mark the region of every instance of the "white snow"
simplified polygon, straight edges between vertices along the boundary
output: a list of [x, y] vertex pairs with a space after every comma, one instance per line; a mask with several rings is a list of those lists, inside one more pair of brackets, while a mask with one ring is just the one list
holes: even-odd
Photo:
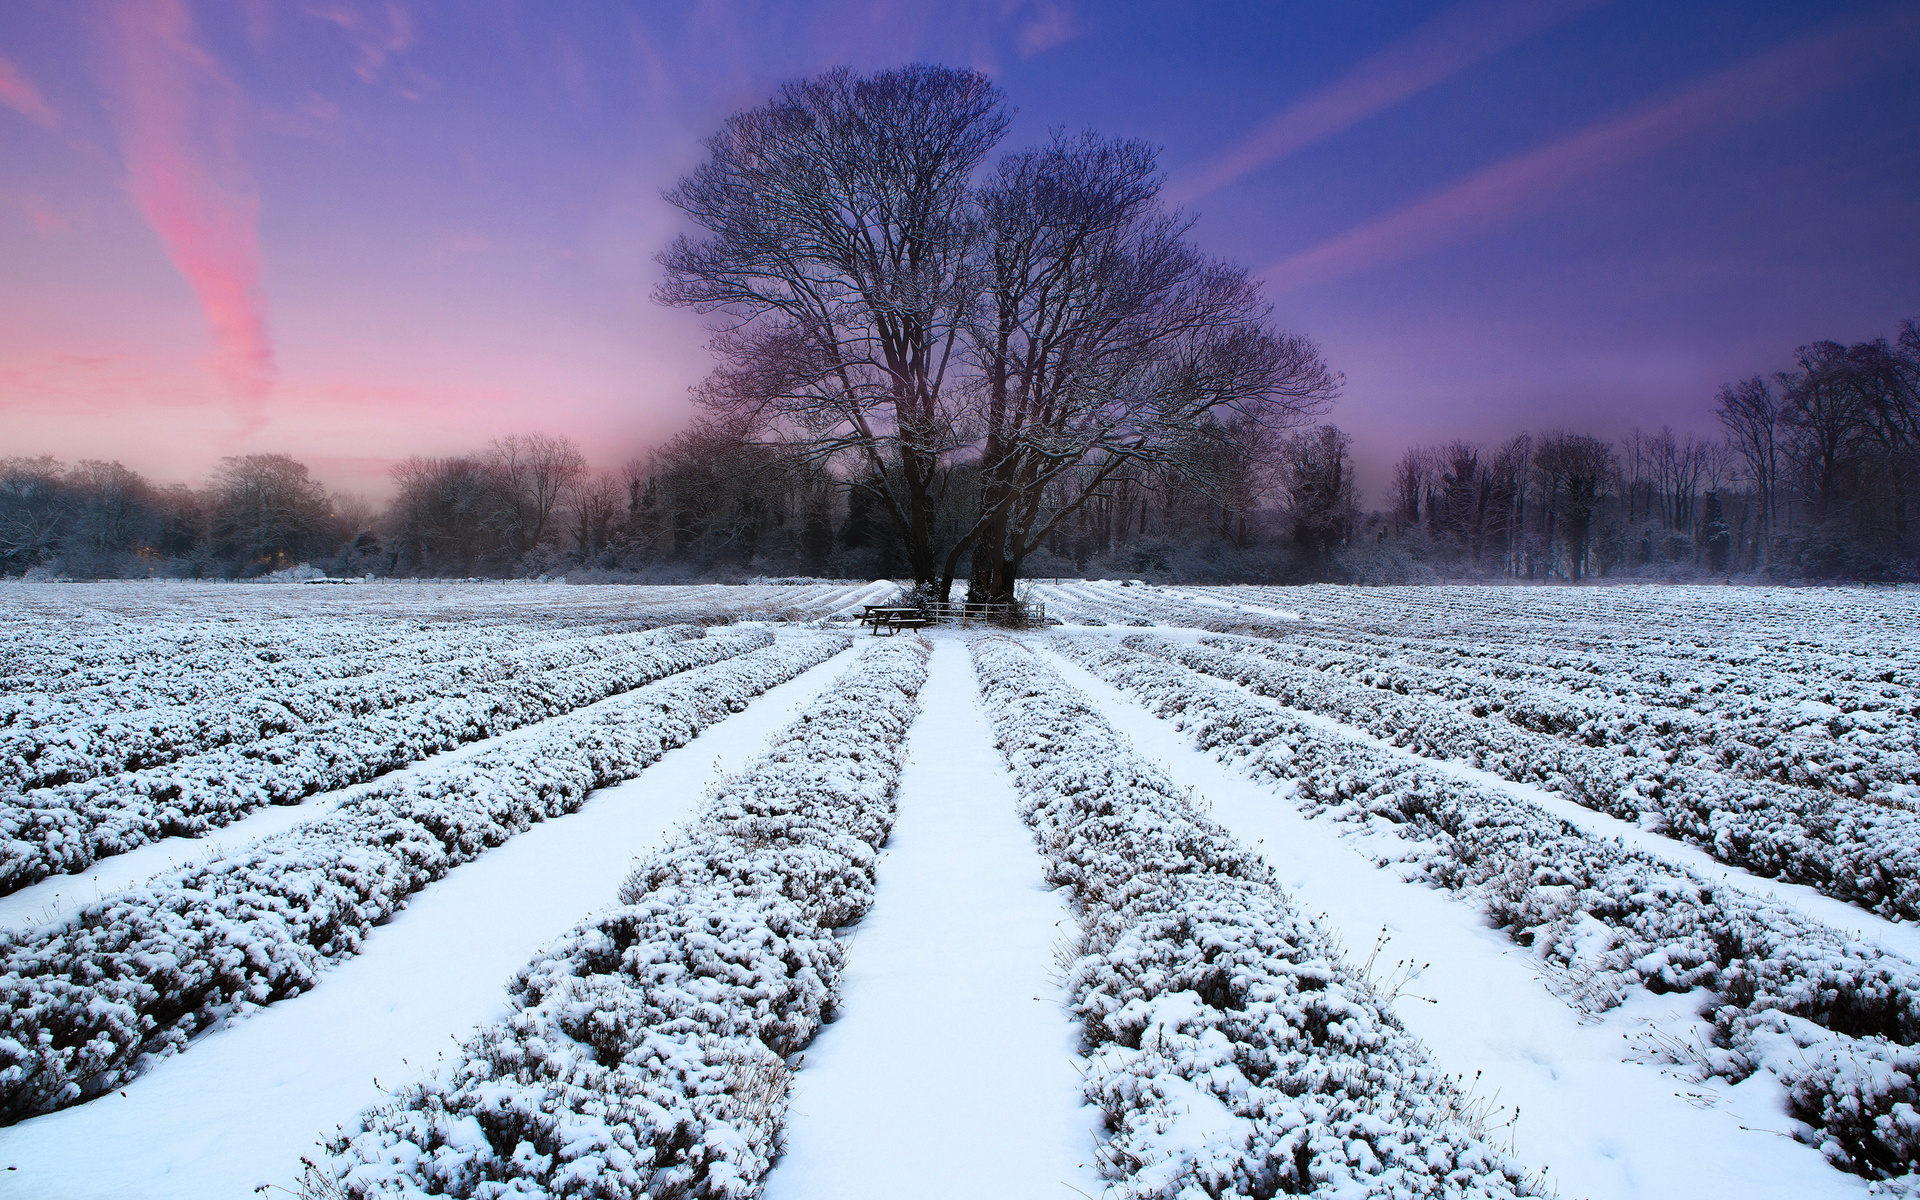
[[1031, 833], [1016, 813], [1017, 798], [982, 716], [966, 650], [960, 641], [937, 635], [919, 718], [910, 736], [892, 838], [880, 863], [875, 905], [851, 937], [839, 1018], [816, 1037], [795, 1077], [785, 1156], [768, 1179], [767, 1200], [842, 1200], [953, 1197], [1065, 1197], [1098, 1194], [1103, 1185], [1091, 1158], [1102, 1115], [1079, 1099], [1076, 1040], [1055, 975], [1054, 951], [1071, 919], [1062, 900], [1046, 888]]
[[1411, 954], [1427, 965], [1394, 1008], [1411, 1031], [1423, 1038], [1444, 1069], [1467, 1080], [1483, 1072], [1471, 1092], [1520, 1113], [1511, 1130], [1515, 1156], [1539, 1170], [1563, 1197], [1593, 1200], [1735, 1196], [1748, 1200], [1804, 1200], [1865, 1194], [1865, 1181], [1833, 1170], [1815, 1149], [1787, 1138], [1776, 1085], [1761, 1072], [1739, 1087], [1697, 1082], [1630, 1057], [1650, 1017], [1670, 1026], [1677, 1009], [1699, 1002], [1687, 997], [1636, 997], [1595, 1023], [1550, 991], [1524, 955], [1468, 907], [1377, 867], [1326, 824], [1304, 818], [1286, 796], [1238, 775], [1193, 747], [1176, 727], [1149, 714], [1073, 660], [1048, 652], [1047, 663], [1087, 695], [1104, 717], [1174, 778], [1211, 802], [1211, 815], [1248, 845], [1257, 845], [1302, 906], [1323, 913], [1321, 924], [1342, 934], [1351, 959], [1363, 959], [1384, 927], [1390, 939], [1378, 958], [1388, 965]]
[[242, 1200], [263, 1183], [290, 1187], [321, 1139], [395, 1086], [425, 1074], [456, 1040], [504, 1011], [504, 983], [535, 951], [595, 909], [611, 904], [633, 861], [695, 812], [707, 788], [760, 755], [770, 737], [838, 678], [854, 659], [849, 651], [766, 693], [750, 707], [668, 754], [633, 780], [597, 793], [576, 813], [539, 824], [424, 890], [367, 940], [364, 952], [328, 972], [313, 992], [273, 1005], [216, 1032], [109, 1096], [0, 1130], [1, 1174], [7, 1193], [53, 1200]]

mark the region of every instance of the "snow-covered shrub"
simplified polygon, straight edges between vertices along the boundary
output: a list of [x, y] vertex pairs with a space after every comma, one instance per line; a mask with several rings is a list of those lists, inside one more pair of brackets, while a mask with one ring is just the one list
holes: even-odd
[[1476, 900], [1515, 943], [1529, 947], [1591, 1007], [1610, 1007], [1636, 988], [1662, 993], [1707, 989], [1718, 1040], [1699, 1065], [1736, 1080], [1764, 1067], [1786, 1084], [1806, 1136], [1845, 1168], [1872, 1177], [1920, 1169], [1910, 1154], [1915, 1144], [1905, 1133], [1920, 1024], [1920, 967], [1779, 905], [1701, 878], [1677, 865], [1586, 833], [1521, 800], [1465, 781], [1393, 751], [1309, 723], [1226, 684], [1137, 650], [1072, 639], [1061, 648], [1242, 771], [1298, 789], [1298, 800], [1310, 814], [1378, 830], [1382, 819], [1398, 833], [1398, 856], [1428, 881]]
[[1350, 683], [1332, 674], [1214, 645], [1136, 638], [1127, 644], [1306, 711], [1332, 716], [1421, 755], [1464, 761], [1513, 781], [1539, 783], [1595, 810], [1633, 821], [1706, 850], [1721, 861], [1770, 877], [1785, 878], [1896, 919], [1920, 919], [1920, 814], [1864, 799], [1738, 778], [1667, 759], [1660, 753], [1623, 754], [1583, 744], [1582, 737], [1605, 739], [1593, 722], [1568, 709], [1555, 716], [1540, 704], [1531, 708], [1539, 731], [1371, 686]]
[[9, 1121], [82, 1101], [111, 1089], [232, 1012], [293, 996], [315, 985], [327, 965], [356, 953], [370, 930], [427, 885], [544, 819], [572, 813], [592, 791], [630, 777], [767, 690], [846, 648], [844, 637], [808, 636], [787, 641], [626, 694], [587, 714], [558, 718], [538, 731], [432, 774], [394, 777], [344, 801], [326, 817], [94, 902], [63, 923], [20, 931], [0, 931], [0, 1119]]
[[0, 785], [33, 790], [161, 766], [207, 750], [243, 746], [284, 733], [305, 733], [327, 725], [430, 700], [488, 695], [490, 686], [601, 664], [700, 635], [693, 626], [676, 626], [665, 630], [491, 645], [478, 653], [453, 659], [425, 655], [345, 678], [325, 678], [278, 687], [246, 687], [189, 703], [131, 709], [112, 702], [89, 711], [78, 704], [64, 704], [58, 718], [48, 709], [23, 712], [0, 728]]
[[1460, 1094], [1367, 982], [1350, 970], [1322, 932], [1290, 904], [1260, 857], [1239, 845], [1027, 650], [1007, 639], [981, 639], [973, 647], [985, 701], [1054, 883], [1071, 888], [1083, 939], [1067, 985], [1090, 1052], [1084, 1093], [1106, 1113], [1110, 1136], [1102, 1148], [1103, 1170], [1131, 1197], [1171, 1200], [1325, 1192], [1339, 1195], [1509, 1197], [1530, 1194], [1517, 1166], [1455, 1119]]
[[453, 1067], [399, 1092], [391, 1104], [370, 1110], [331, 1143], [326, 1182], [349, 1197], [589, 1197], [593, 1200], [657, 1200], [668, 1197], [751, 1200], [779, 1151], [790, 1061], [832, 1015], [844, 952], [832, 929], [862, 916], [872, 900], [874, 859], [891, 829], [906, 736], [926, 674], [927, 646], [917, 637], [872, 645], [838, 684], [776, 738], [768, 755], [721, 786], [691, 826], [635, 869], [615, 908], [575, 928], [519, 972], [509, 989], [510, 1015], [466, 1040]]
[[[399, 685], [404, 695], [431, 694], [384, 711], [363, 712], [212, 750], [158, 767], [0, 797], [0, 894], [7, 894], [57, 873], [82, 871], [97, 861], [165, 837], [203, 835], [267, 804], [298, 803], [309, 796], [358, 783], [445, 750], [551, 718], [675, 674], [773, 644], [771, 634], [761, 631], [737, 637], [699, 637], [699, 631], [680, 626], [687, 636], [646, 644], [604, 657], [594, 642], [535, 654], [542, 666], [529, 675], [509, 666], [498, 681], [461, 683], [455, 673], [445, 686], [421, 679]], [[262, 710], [279, 707], [268, 702], [251, 714], [272, 721]]]
[[1845, 796], [1884, 794], [1891, 785], [1920, 782], [1920, 753], [1915, 753], [1915, 726], [1905, 713], [1882, 707], [1846, 711], [1821, 703], [1754, 704], [1737, 713], [1656, 706], [1641, 697], [1574, 695], [1530, 682], [1511, 682], [1474, 671], [1412, 663], [1399, 655], [1364, 653], [1322, 645], [1249, 639], [1208, 639], [1206, 643], [1227, 650], [1253, 653], [1398, 695], [1437, 698], [1476, 717], [1495, 717], [1526, 730], [1574, 740], [1588, 747], [1615, 749], [1631, 757], [1752, 779], [1833, 791]]

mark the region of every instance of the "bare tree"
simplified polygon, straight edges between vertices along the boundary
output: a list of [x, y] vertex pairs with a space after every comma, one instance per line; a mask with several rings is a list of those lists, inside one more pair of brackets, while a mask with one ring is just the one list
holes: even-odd
[[69, 496], [63, 480], [60, 463], [53, 456], [0, 458], [0, 565], [10, 570], [22, 570], [40, 565], [55, 556], [69, 505]]
[[68, 471], [67, 482], [72, 494], [72, 526], [66, 541], [66, 556], [73, 571], [75, 558], [91, 560], [93, 573], [118, 573], [112, 558], [137, 547], [153, 514], [147, 499], [151, 491], [144, 478], [115, 461], [84, 460]]
[[1010, 600], [1020, 563], [1064, 520], [1126, 472], [1177, 474], [1186, 486], [1220, 491], [1235, 430], [1294, 426], [1325, 410], [1340, 383], [1309, 340], [1268, 329], [1269, 310], [1242, 268], [1205, 257], [1185, 239], [1191, 221], [1160, 209], [1153, 152], [1140, 142], [1102, 139], [1090, 133], [1005, 157], [980, 194], [982, 299], [968, 328], [981, 434], [979, 519], [949, 548], [936, 586], [943, 595], [965, 553], [972, 551], [970, 599]]
[[1425, 510], [1425, 493], [1433, 471], [1431, 450], [1424, 447], [1409, 447], [1396, 465], [1392, 483], [1391, 501], [1395, 532], [1400, 533], [1418, 525]]
[[873, 498], [907, 545], [915, 578], [930, 582], [936, 573], [935, 520], [942, 459], [956, 447], [956, 410], [949, 379], [961, 327], [978, 287], [968, 258], [974, 231], [968, 182], [1008, 125], [1000, 93], [979, 73], [932, 66], [914, 66], [862, 77], [844, 69], [785, 86], [768, 105], [736, 114], [706, 144], [711, 157], [666, 195], [711, 235], [700, 241], [681, 236], [660, 258], [666, 273], [659, 300], [710, 314], [721, 365], [701, 388], [699, 399], [724, 414], [792, 425], [818, 457], [852, 456]]
[[474, 457], [413, 457], [396, 464], [390, 471], [398, 490], [389, 507], [396, 569], [467, 575], [489, 557], [495, 543], [489, 520], [498, 507], [494, 479], [484, 465]]
[[1612, 448], [1604, 441], [1586, 434], [1559, 433], [1546, 436], [1537, 450], [1536, 461], [1546, 505], [1545, 547], [1550, 571], [1554, 562], [1553, 547], [1556, 521], [1564, 521], [1568, 563], [1567, 577], [1576, 584], [1586, 575], [1593, 523], [1610, 480], [1615, 476], [1617, 465]]
[[615, 526], [627, 497], [627, 491], [620, 480], [609, 476], [581, 476], [570, 485], [568, 498], [576, 556], [584, 564], [609, 550], [613, 542]]
[[1305, 562], [1321, 569], [1349, 537], [1357, 516], [1357, 496], [1353, 479], [1349, 436], [1333, 425], [1322, 425], [1286, 439], [1284, 454], [1287, 464], [1286, 500], [1294, 544]]
[[587, 472], [584, 456], [569, 438], [538, 433], [510, 435], [490, 442], [485, 464], [496, 476], [500, 505], [496, 518], [516, 556], [540, 546], [567, 491]]
[[1802, 496], [1811, 507], [1815, 525], [1836, 515], [1845, 497], [1847, 477], [1862, 438], [1867, 435], [1867, 414], [1847, 369], [1845, 348], [1829, 340], [1801, 347], [1795, 357], [1800, 370], [1776, 374], [1784, 396], [1779, 423], [1790, 432], [1790, 445]]
[[262, 454], [222, 458], [209, 479], [212, 541], [215, 555], [235, 561], [241, 567], [281, 567], [319, 549], [328, 521], [327, 495], [320, 484], [310, 478], [306, 465], [283, 454]]
[[1757, 569], [1764, 560], [1775, 524], [1777, 495], [1779, 486], [1778, 404], [1771, 385], [1763, 376], [1755, 376], [1742, 382], [1721, 387], [1716, 412], [1736, 452], [1743, 458], [1754, 492], [1754, 530], [1748, 567]]

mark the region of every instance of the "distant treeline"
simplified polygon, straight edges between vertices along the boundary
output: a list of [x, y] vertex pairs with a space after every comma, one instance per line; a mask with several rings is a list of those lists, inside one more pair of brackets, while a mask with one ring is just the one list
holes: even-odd
[[[1190, 582], [1400, 582], [1476, 578], [1574, 582], [1594, 578], [1920, 579], [1920, 533], [1908, 510], [1920, 492], [1920, 327], [1906, 321], [1894, 340], [1803, 345], [1787, 370], [1726, 385], [1717, 401], [1724, 439], [1636, 431], [1617, 443], [1576, 432], [1524, 433], [1494, 447], [1462, 441], [1407, 450], [1380, 505], [1368, 511], [1354, 485], [1349, 436], [1331, 424], [1284, 435], [1250, 427], [1199, 481], [1155, 467], [1110, 471], [1025, 564], [1026, 577], [1121, 575]], [[285, 454], [225, 458], [202, 488], [154, 486], [117, 463], [63, 464], [49, 457], [0, 459], [0, 570], [16, 575], [33, 569], [73, 577], [252, 577], [306, 561], [336, 573], [417, 576], [534, 576], [664, 581], [782, 575], [872, 578], [908, 575], [907, 551], [878, 509], [880, 489], [794, 446], [758, 442], [722, 422], [703, 422], [615, 473], [593, 473], [569, 439], [538, 434], [503, 437], [471, 455], [407, 459], [392, 470], [397, 492], [383, 512], [356, 498], [331, 495]], [[955, 531], [973, 519], [974, 465], [961, 461], [936, 482], [936, 522]], [[1077, 476], [1055, 485], [1047, 503], [1070, 508], [1086, 482]]]

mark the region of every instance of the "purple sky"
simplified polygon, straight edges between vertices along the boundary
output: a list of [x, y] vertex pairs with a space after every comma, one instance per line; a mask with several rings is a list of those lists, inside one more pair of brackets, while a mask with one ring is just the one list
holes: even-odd
[[1613, 436], [1636, 424], [1712, 433], [1711, 397], [1723, 380], [1782, 367], [1800, 342], [1887, 335], [1920, 304], [1920, 5], [1466, 0], [1451, 4], [1095, 3], [1036, 0], [774, 4], [313, 0], [8, 0], [0, 19], [0, 453], [117, 458], [159, 480], [197, 480], [219, 455], [280, 449], [302, 456], [331, 484], [381, 495], [392, 459], [473, 449], [501, 433], [537, 429], [571, 434], [609, 468], [684, 425], [687, 389], [710, 365], [696, 318], [652, 306], [653, 256], [678, 224], [658, 193], [700, 157], [699, 139], [782, 80], [844, 63], [867, 69], [931, 60], [989, 71], [1019, 108], [1010, 148], [1064, 124], [1158, 143], [1172, 196], [1200, 213], [1197, 238], [1263, 275], [1282, 324], [1316, 336], [1349, 383], [1331, 418], [1354, 434], [1370, 505], [1381, 502], [1386, 468], [1406, 444], [1568, 426]]

